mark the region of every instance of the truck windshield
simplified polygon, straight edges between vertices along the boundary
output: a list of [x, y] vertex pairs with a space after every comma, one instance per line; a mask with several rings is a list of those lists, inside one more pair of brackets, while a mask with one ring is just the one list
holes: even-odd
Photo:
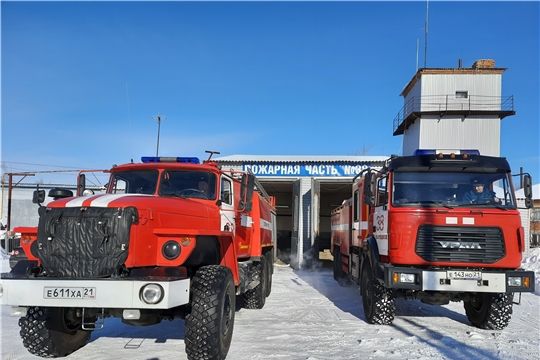
[[181, 170], [179, 171], [166, 171], [162, 172], [159, 194], [163, 196], [176, 196], [188, 198], [197, 198], [214, 200], [216, 197], [216, 174], [200, 171], [193, 171]]
[[509, 174], [505, 173], [488, 174], [484, 173], [411, 172], [394, 172], [393, 177], [393, 195], [392, 202], [393, 206], [421, 206], [470, 207], [502, 207], [506, 209], [516, 209], [516, 204]]
[[156, 190], [156, 187], [159, 174], [157, 170], [140, 170], [136, 171], [125, 171], [117, 172], [112, 175], [110, 193], [131, 193], [150, 194], [154, 194]]

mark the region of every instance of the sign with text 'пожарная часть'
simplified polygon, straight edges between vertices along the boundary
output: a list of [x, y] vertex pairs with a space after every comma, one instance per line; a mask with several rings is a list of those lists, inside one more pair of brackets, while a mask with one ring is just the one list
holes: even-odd
[[290, 163], [286, 164], [280, 163], [268, 163], [260, 164], [255, 163], [251, 164], [243, 164], [243, 171], [250, 171], [257, 176], [304, 176], [309, 177], [318, 176], [341, 177], [354, 177], [363, 170], [370, 167], [368, 163], [358, 164], [298, 164]]

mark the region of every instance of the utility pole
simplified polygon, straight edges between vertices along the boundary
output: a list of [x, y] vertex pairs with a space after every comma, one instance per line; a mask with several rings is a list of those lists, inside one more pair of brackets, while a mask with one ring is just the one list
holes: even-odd
[[166, 119], [165, 117], [161, 117], [158, 111], [158, 115], [153, 117], [154, 120], [157, 120], [158, 124], [157, 144], [156, 153], [156, 157], [158, 157], [159, 149], [160, 130], [160, 125], [161, 121]]

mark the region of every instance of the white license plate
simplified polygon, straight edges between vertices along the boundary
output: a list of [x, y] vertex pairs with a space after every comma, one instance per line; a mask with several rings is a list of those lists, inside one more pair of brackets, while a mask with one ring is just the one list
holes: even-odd
[[96, 288], [92, 287], [44, 287], [43, 297], [47, 299], [96, 299]]
[[447, 279], [456, 280], [481, 280], [482, 278], [482, 272], [480, 271], [447, 271]]

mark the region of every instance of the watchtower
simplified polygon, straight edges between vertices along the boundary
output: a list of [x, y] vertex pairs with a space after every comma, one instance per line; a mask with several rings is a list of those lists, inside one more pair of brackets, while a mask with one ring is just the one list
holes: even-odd
[[393, 135], [403, 135], [403, 155], [412, 155], [416, 149], [478, 149], [482, 155], [500, 156], [500, 121], [507, 116], [515, 115], [513, 96], [502, 96], [502, 75], [506, 68], [495, 68], [495, 60], [478, 60], [469, 68], [462, 68], [460, 59], [458, 68], [420, 68], [399, 95], [404, 97], [404, 106], [393, 121]]

